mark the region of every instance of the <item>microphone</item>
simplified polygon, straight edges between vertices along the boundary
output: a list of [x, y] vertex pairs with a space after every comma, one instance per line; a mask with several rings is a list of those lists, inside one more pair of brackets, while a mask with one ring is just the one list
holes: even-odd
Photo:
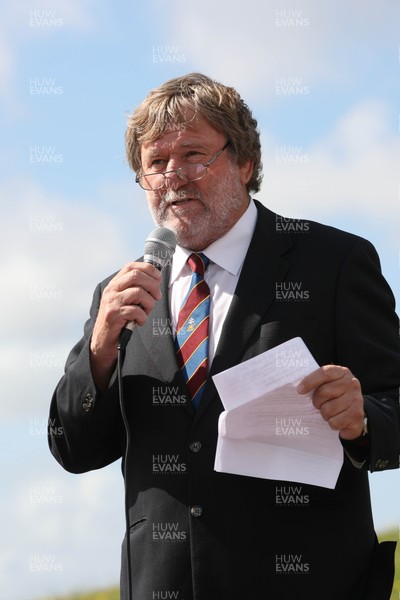
[[[173, 231], [164, 227], [158, 227], [151, 232], [145, 242], [144, 247], [144, 256], [143, 261], [154, 265], [159, 271], [170, 262], [175, 251], [176, 245], [176, 237]], [[135, 321], [129, 321], [123, 328], [120, 335], [120, 346], [124, 349], [130, 338], [135, 325]]]
[[164, 227], [158, 227], [150, 233], [145, 242], [144, 249], [144, 262], [153, 264], [160, 272], [164, 266], [170, 262], [175, 251], [176, 247], [176, 238], [173, 231]]

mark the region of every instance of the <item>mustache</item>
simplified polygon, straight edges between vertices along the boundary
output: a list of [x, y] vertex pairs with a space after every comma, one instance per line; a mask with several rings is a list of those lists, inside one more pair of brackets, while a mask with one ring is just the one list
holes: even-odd
[[167, 205], [178, 201], [182, 201], [190, 198], [197, 199], [201, 200], [201, 193], [197, 190], [192, 190], [180, 189], [176, 190], [170, 189], [164, 193], [161, 198], [163, 205]]

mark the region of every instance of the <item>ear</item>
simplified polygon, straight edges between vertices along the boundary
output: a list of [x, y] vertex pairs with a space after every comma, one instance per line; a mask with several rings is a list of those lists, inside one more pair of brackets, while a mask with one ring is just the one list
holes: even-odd
[[249, 161], [244, 162], [239, 168], [240, 176], [240, 180], [242, 184], [243, 185], [247, 185], [253, 173], [254, 167], [254, 162], [249, 160]]

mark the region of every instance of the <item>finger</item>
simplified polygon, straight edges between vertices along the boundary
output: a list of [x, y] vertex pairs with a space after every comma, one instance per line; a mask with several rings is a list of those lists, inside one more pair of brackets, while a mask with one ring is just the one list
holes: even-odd
[[299, 384], [296, 389], [299, 394], [304, 394], [309, 392], [328, 382], [339, 380], [351, 372], [345, 367], [334, 365], [324, 365], [304, 378]]
[[[113, 289], [118, 293], [131, 289], [135, 290], [136, 295], [141, 288], [150, 294], [155, 300], [161, 299], [160, 282], [161, 273], [156, 269], [155, 270], [156, 275], [154, 278], [153, 274], [145, 272], [140, 268], [134, 268], [122, 274], [115, 279], [112, 284]], [[147, 266], [152, 267], [152, 264]], [[140, 303], [138, 301], [133, 303]]]
[[148, 263], [140, 262], [133, 262], [131, 263], [127, 263], [110, 282], [111, 286], [117, 291], [122, 291], [122, 290], [135, 285], [142, 285], [147, 281], [148, 285], [159, 284], [161, 277], [161, 272], [152, 265]]
[[363, 431], [364, 423], [364, 410], [359, 408], [355, 409], [351, 407], [346, 410], [329, 418], [327, 421], [329, 425], [332, 429], [340, 432], [340, 436], [343, 439], [353, 439], [359, 437]]
[[342, 395], [336, 398], [327, 400], [321, 403], [315, 403], [313, 397], [313, 403], [315, 407], [319, 410], [322, 416], [326, 421], [337, 416], [341, 414], [350, 408], [352, 402], [350, 397], [347, 395]]
[[120, 314], [121, 319], [123, 319], [124, 323], [133, 322], [138, 326], [142, 326], [146, 321], [149, 313], [146, 312], [141, 305], [126, 305], [121, 307]]
[[155, 304], [158, 299], [154, 297], [154, 295], [148, 292], [142, 287], [135, 287], [133, 288], [129, 288], [123, 291], [118, 294], [118, 300], [121, 310], [121, 312], [131, 307], [138, 306], [147, 316], [153, 309]]
[[142, 324], [154, 306], [156, 300], [161, 299], [160, 282], [160, 273], [152, 265], [145, 263], [129, 263], [111, 280], [104, 290], [101, 301], [98, 315], [96, 321], [96, 331], [105, 327], [114, 338], [127, 321], [134, 320]]
[[117, 275], [124, 274], [137, 269], [142, 271], [156, 278], [161, 278], [161, 274], [160, 270], [150, 263], [139, 261], [133, 261], [125, 264], [121, 269]]
[[331, 408], [338, 406], [338, 412], [342, 411], [346, 406], [350, 406], [356, 397], [361, 394], [361, 386], [359, 380], [349, 373], [341, 378], [332, 382], [325, 383], [316, 388], [313, 394], [312, 400], [315, 407], [321, 410], [325, 404], [332, 402]]
[[329, 425], [332, 430], [340, 432], [348, 428], [352, 425], [352, 421], [348, 415], [346, 410], [344, 413], [334, 416], [327, 420]]

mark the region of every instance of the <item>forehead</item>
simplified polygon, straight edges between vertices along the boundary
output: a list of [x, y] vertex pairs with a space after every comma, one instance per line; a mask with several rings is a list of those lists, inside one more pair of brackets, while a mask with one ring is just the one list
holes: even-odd
[[214, 128], [203, 118], [199, 118], [195, 121], [190, 123], [177, 123], [171, 122], [165, 132], [158, 138], [152, 141], [142, 142], [141, 151], [142, 156], [148, 156], [161, 151], [172, 152], [194, 147], [207, 150], [213, 148], [220, 143], [225, 140], [225, 136]]

